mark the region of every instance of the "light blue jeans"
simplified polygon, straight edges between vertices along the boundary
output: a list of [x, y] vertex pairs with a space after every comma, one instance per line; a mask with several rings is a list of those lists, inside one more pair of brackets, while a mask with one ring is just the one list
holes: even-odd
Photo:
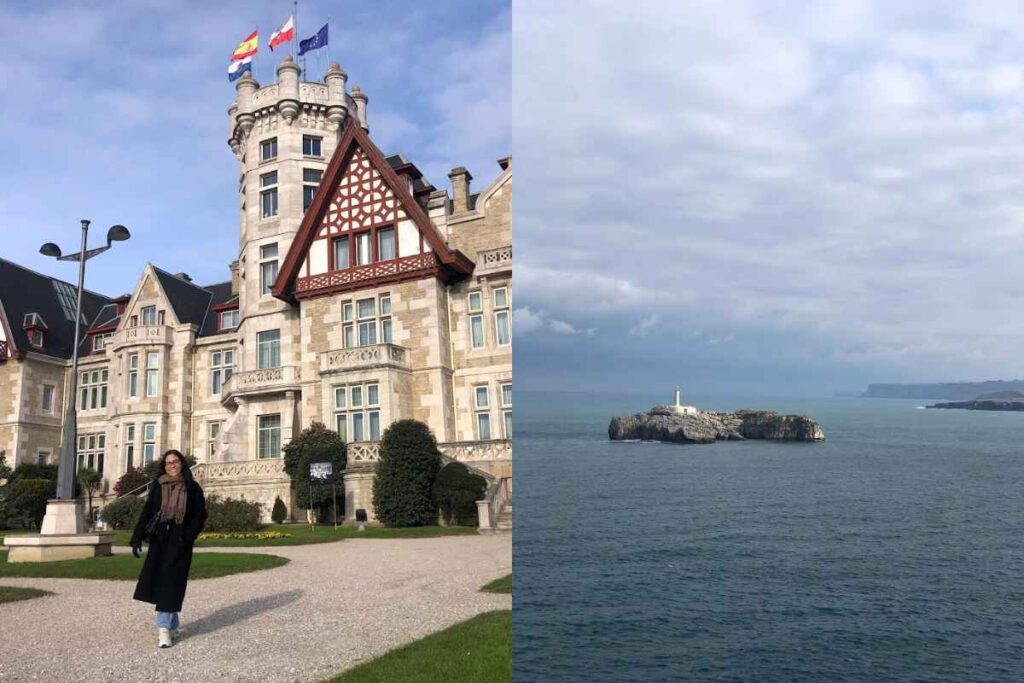
[[156, 626], [159, 628], [177, 629], [179, 625], [179, 616], [177, 612], [164, 612], [158, 611], [156, 618]]

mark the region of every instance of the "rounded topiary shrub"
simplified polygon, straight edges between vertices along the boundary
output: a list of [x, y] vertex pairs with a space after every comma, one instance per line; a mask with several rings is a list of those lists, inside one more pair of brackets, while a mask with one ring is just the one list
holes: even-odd
[[450, 525], [461, 525], [474, 526], [478, 524], [477, 506], [476, 502], [484, 497], [487, 487], [486, 479], [472, 472], [463, 463], [451, 462], [443, 467], [438, 473], [433, 486], [433, 495], [441, 511], [442, 518]]
[[402, 527], [431, 525], [437, 523], [437, 505], [433, 495], [432, 487], [440, 468], [441, 458], [434, 436], [427, 425], [419, 421], [407, 419], [397, 421], [385, 430], [380, 443], [380, 455], [373, 487], [373, 501], [378, 519], [387, 526]]
[[281, 498], [278, 495], [275, 500], [271, 515], [271, 520], [279, 524], [282, 523], [287, 517], [287, 509], [285, 504]]
[[111, 529], [129, 529], [133, 528], [145, 504], [144, 500], [134, 494], [129, 494], [116, 499], [100, 510], [100, 517]]
[[227, 498], [222, 498], [214, 493], [206, 497], [206, 506], [208, 515], [204, 530], [211, 532], [250, 531], [258, 531], [261, 527], [262, 505], [257, 502]]

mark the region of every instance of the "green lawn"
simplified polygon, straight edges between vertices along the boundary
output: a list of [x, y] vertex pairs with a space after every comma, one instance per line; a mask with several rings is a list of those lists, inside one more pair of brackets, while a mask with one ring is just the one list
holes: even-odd
[[[269, 539], [199, 539], [195, 547], [243, 547], [286, 546], [328, 542], [351, 538], [389, 539], [400, 538], [419, 538], [458, 535], [474, 535], [478, 533], [476, 527], [442, 527], [436, 526], [401, 528], [367, 527], [361, 532], [354, 526], [339, 526], [336, 531], [332, 525], [310, 527], [309, 525], [288, 524], [263, 526], [263, 531], [274, 531], [289, 535], [283, 538]], [[116, 531], [115, 545], [128, 547], [131, 534], [127, 531]]]
[[[43, 562], [7, 563], [7, 551], [0, 552], [0, 577], [69, 578], [108, 580], [136, 580], [142, 567], [143, 560], [134, 558], [131, 554], [81, 559]], [[215, 578], [232, 574], [256, 571], [277, 567], [287, 563], [288, 559], [272, 555], [245, 553], [196, 553], [193, 558], [189, 579]]]
[[52, 592], [33, 588], [8, 586], [0, 586], [0, 604], [4, 603], [30, 599], [47, 595], [52, 595]]
[[484, 592], [508, 594], [512, 594], [512, 573], [499, 578], [483, 586], [480, 590]]
[[406, 683], [448, 683], [454, 681], [478, 681], [490, 683], [512, 682], [512, 614], [510, 609], [485, 613], [388, 653], [331, 679], [330, 683], [385, 683], [399, 681]]

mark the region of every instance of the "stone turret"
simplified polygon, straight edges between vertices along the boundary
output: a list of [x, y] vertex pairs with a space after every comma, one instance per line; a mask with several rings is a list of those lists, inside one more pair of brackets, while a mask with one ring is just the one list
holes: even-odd
[[356, 106], [356, 114], [361, 127], [368, 132], [367, 113], [367, 108], [368, 98], [366, 94], [362, 92], [359, 86], [353, 85], [351, 96], [354, 101]]
[[348, 111], [345, 89], [347, 81], [347, 75], [339, 64], [335, 63], [330, 66], [324, 78], [328, 88], [328, 103], [327, 118], [339, 131]]
[[290, 125], [298, 113], [300, 108], [299, 97], [299, 77], [300, 69], [289, 54], [276, 69], [278, 80], [278, 100], [277, 104], [278, 110], [286, 121]]

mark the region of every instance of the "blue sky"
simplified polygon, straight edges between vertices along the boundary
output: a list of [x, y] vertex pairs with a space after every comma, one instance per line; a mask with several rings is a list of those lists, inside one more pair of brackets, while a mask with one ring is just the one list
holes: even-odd
[[[36, 253], [42, 241], [56, 241], [66, 251], [77, 249], [80, 218], [91, 219], [95, 246], [114, 222], [127, 225], [134, 237], [90, 263], [87, 286], [110, 296], [132, 290], [146, 260], [174, 272], [186, 271], [201, 283], [227, 280], [227, 265], [237, 253], [237, 163], [227, 145], [227, 110], [235, 93], [225, 74], [232, 49], [258, 25], [262, 43], [254, 75], [264, 84], [273, 82], [277, 59], [265, 47], [269, 34], [292, 12], [292, 2], [132, 2], [13, 2], [0, 4], [0, 128], [8, 161], [0, 169], [0, 255], [42, 272], [74, 280], [74, 265], [58, 263]], [[385, 153], [402, 152], [438, 187], [448, 187], [447, 173], [453, 166], [467, 166], [480, 184], [490, 182], [499, 170], [495, 160], [510, 153], [511, 44], [508, 2], [304, 2], [299, 3], [299, 37], [311, 35], [330, 17], [330, 55], [367, 94], [370, 134]], [[307, 58], [307, 67], [319, 80], [329, 64], [323, 49]]]
[[526, 0], [513, 4], [516, 84], [513, 121], [516, 159], [516, 386], [533, 389], [670, 391], [676, 383], [694, 392], [823, 395], [864, 388], [867, 383], [1024, 378], [1020, 349], [1024, 331], [1024, 151], [1024, 7], [1013, 3], [893, 2], [782, 2], [588, 3], [548, 3]]

